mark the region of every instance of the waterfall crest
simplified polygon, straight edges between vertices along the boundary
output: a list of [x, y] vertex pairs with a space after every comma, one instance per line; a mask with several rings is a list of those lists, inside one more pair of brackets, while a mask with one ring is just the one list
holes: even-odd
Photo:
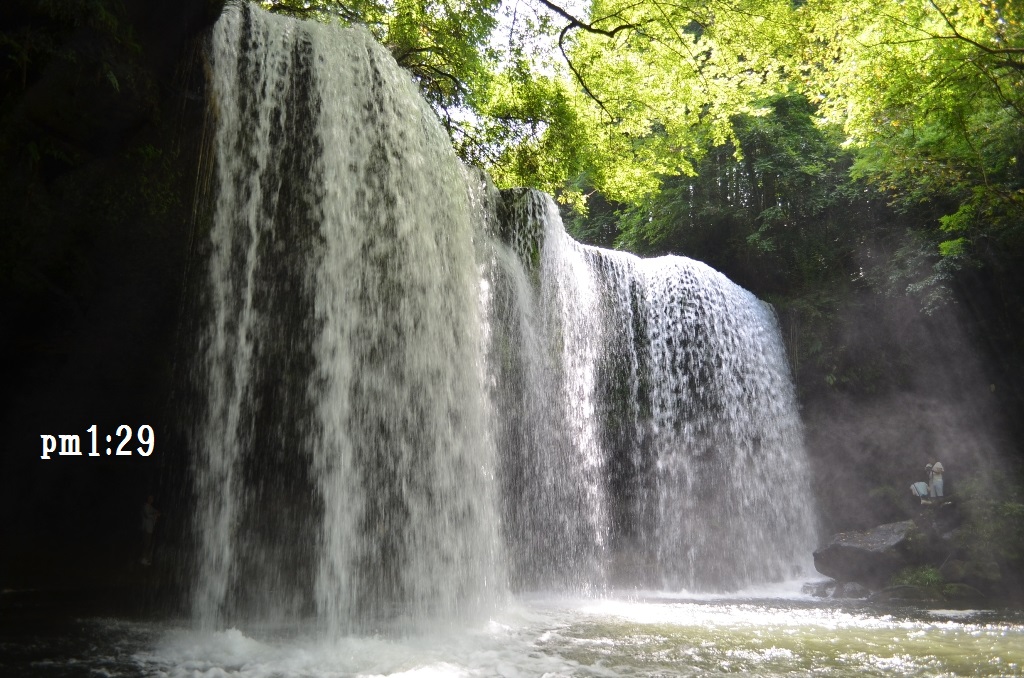
[[312, 616], [331, 634], [464, 618], [491, 610], [511, 590], [601, 591], [611, 586], [725, 591], [809, 572], [814, 526], [800, 426], [777, 324], [770, 308], [705, 265], [678, 257], [649, 260], [580, 245], [566, 235], [550, 197], [531, 191], [496, 192], [485, 177], [460, 165], [440, 125], [410, 79], [366, 32], [294, 21], [244, 6], [230, 8], [215, 28], [210, 51], [215, 164], [204, 323], [193, 371], [208, 403], [195, 426], [196, 562], [194, 609], [200, 624]]

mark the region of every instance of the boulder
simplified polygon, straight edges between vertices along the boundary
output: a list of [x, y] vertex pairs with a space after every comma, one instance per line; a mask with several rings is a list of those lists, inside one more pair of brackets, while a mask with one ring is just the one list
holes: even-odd
[[837, 533], [826, 546], [814, 552], [814, 564], [819, 573], [842, 582], [857, 582], [873, 589], [882, 588], [896, 572], [912, 563], [909, 554], [916, 524], [911, 520], [882, 525], [866, 530]]
[[962, 560], [952, 559], [943, 563], [939, 569], [939, 571], [944, 581], [948, 582], [957, 583], [962, 582], [967, 575], [968, 569], [967, 563]]
[[1001, 569], [998, 563], [994, 561], [972, 560], [966, 562], [961, 582], [984, 591], [997, 591], [1001, 589], [1003, 579]]
[[965, 560], [957, 558], [949, 558], [940, 565], [938, 570], [942, 580], [948, 584], [963, 584], [971, 589], [980, 590], [988, 595], [998, 596], [1000, 591], [1004, 590], [1003, 575], [1000, 566], [997, 562], [989, 560]]
[[984, 602], [987, 598], [982, 592], [975, 588], [962, 583], [950, 583], [943, 586], [942, 591], [944, 597], [946, 601], [960, 603], [975, 603]]
[[822, 581], [806, 582], [802, 585], [801, 590], [803, 594], [821, 598], [829, 597], [834, 591], [837, 585], [836, 581], [831, 579], [827, 579]]
[[870, 596], [870, 602], [899, 602], [928, 603], [945, 601], [942, 595], [937, 589], [931, 587], [908, 585], [900, 585], [883, 588]]
[[845, 582], [837, 585], [831, 596], [837, 599], [864, 599], [869, 597], [871, 593], [868, 588], [856, 582]]

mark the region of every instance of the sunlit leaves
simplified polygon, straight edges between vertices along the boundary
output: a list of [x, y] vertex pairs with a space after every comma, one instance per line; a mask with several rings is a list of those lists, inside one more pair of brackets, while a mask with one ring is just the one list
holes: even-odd
[[807, 45], [809, 67], [804, 71], [809, 91], [814, 92], [825, 116], [845, 126], [851, 144], [860, 150], [854, 174], [873, 181], [907, 209], [923, 203], [945, 204], [947, 212], [936, 215], [941, 229], [958, 233], [958, 238], [944, 241], [940, 249], [948, 257], [969, 253], [973, 239], [994, 236], [1019, 242], [1024, 206], [1021, 193], [1024, 183], [1019, 160], [1024, 154], [1024, 34], [1021, 3], [987, 1], [966, 3], [949, 0], [909, 0], [898, 2], [812, 0], [803, 9], [804, 19], [817, 39]]
[[576, 27], [564, 33], [560, 48], [564, 50], [581, 122], [593, 129], [587, 136], [602, 147], [594, 157], [605, 162], [590, 169], [589, 180], [608, 197], [629, 202], [639, 201], [657, 190], [663, 177], [693, 173], [693, 164], [712, 146], [736, 140], [730, 120], [734, 115], [752, 111], [752, 103], [778, 90], [787, 72], [776, 56], [784, 49], [784, 37], [793, 27], [790, 3], [769, 1], [727, 3], [596, 0], [584, 20], [593, 30]]
[[731, 145], [713, 148], [695, 165], [696, 177], [667, 177], [661, 190], [637, 206], [619, 209], [622, 217], [618, 246], [645, 254], [682, 253], [727, 269], [731, 278], [756, 282], [762, 291], [814, 284], [833, 275], [836, 264], [847, 257], [853, 234], [837, 238], [835, 213], [849, 214], [845, 169], [849, 161], [839, 146], [840, 138], [835, 127], [822, 127], [814, 124], [814, 110], [802, 96], [793, 94], [766, 99], [756, 114], [736, 115], [730, 122], [745, 153], [738, 159]]
[[[1024, 3], [1003, 1], [915, 0], [588, 0], [508, 0], [500, 6], [496, 0], [264, 0], [263, 5], [298, 15], [365, 23], [417, 79], [464, 159], [489, 170], [499, 185], [531, 185], [546, 189], [583, 210], [584, 191], [598, 190], [607, 199], [640, 206], [656, 198], [668, 177], [692, 175], [709, 152], [726, 147], [741, 161], [752, 141], [739, 143], [735, 122], [766, 117], [762, 102], [797, 93], [812, 101], [822, 122], [841, 128], [856, 157], [852, 176], [872, 181], [901, 207], [932, 215], [932, 228], [954, 234], [934, 241], [946, 255], [963, 259], [982, 236], [1024, 244]], [[765, 153], [755, 152], [760, 172], [812, 177], [834, 171], [827, 158], [801, 163], [807, 152], [794, 147], [790, 158], [772, 154], [769, 168]], [[747, 244], [766, 253], [779, 245], [771, 230], [787, 222], [789, 213], [765, 211]]]

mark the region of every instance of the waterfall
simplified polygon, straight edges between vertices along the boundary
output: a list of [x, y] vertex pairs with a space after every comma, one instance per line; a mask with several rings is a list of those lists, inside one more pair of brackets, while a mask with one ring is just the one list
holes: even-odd
[[[580, 245], [567, 236], [551, 198], [537, 191], [505, 191], [505, 238], [516, 255], [495, 258], [504, 265], [490, 276], [506, 289], [499, 325], [505, 333], [491, 360], [511, 395], [498, 393], [499, 445], [507, 468], [504, 497], [514, 528], [510, 558], [524, 585], [544, 580], [551, 569], [571, 575], [569, 583], [583, 589], [596, 582], [672, 590], [727, 591], [813, 572], [808, 557], [816, 542], [808, 468], [793, 388], [775, 314], [772, 308], [704, 264], [680, 256], [643, 260], [633, 255]], [[537, 260], [537, 285], [517, 280], [531, 260]]]
[[215, 27], [212, 50], [216, 201], [211, 234], [209, 324], [202, 346], [201, 373], [211, 402], [197, 435], [198, 534], [200, 543], [195, 609], [205, 624], [231, 616], [297, 614], [313, 610], [329, 629], [343, 631], [376, 623], [383, 616], [454, 618], [502, 593], [493, 484], [495, 449], [488, 432], [481, 353], [479, 281], [473, 237], [484, 199], [455, 157], [447, 139], [411, 81], [364, 30], [335, 30], [242, 7], [230, 10]]
[[618, 586], [721, 591], [786, 578], [809, 568], [814, 539], [808, 473], [786, 361], [772, 309], [703, 264], [676, 257], [649, 260], [580, 245], [566, 235], [551, 198], [530, 190], [497, 192], [481, 174], [463, 167], [412, 80], [365, 31], [300, 22], [241, 6], [228, 8], [211, 36], [209, 99], [215, 129], [207, 275], [194, 374], [207, 401], [194, 428], [197, 550], [193, 606], [199, 624], [210, 627], [242, 620], [316, 619], [328, 634], [454, 621], [487, 613], [511, 591], [542, 590], [594, 593]]

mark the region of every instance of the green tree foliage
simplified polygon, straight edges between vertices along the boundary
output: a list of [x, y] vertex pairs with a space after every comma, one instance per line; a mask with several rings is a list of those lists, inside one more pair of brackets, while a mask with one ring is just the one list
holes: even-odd
[[793, 94], [770, 98], [756, 113], [736, 116], [729, 121], [736, 141], [713, 147], [695, 166], [695, 176], [667, 177], [661, 190], [639, 205], [622, 209], [618, 246], [645, 254], [682, 253], [725, 267], [742, 280], [760, 279], [759, 289], [764, 293], [807, 288], [831, 276], [837, 264], [848, 269], [851, 244], [841, 231], [853, 208], [845, 171], [851, 159], [841, 147], [837, 129], [815, 125], [813, 109], [803, 96]]
[[857, 157], [853, 175], [866, 178], [890, 194], [901, 209], [930, 206], [942, 236], [937, 246], [943, 256], [956, 258], [1008, 248], [1019, 252], [1024, 240], [1024, 8], [1019, 2], [996, 0], [966, 3], [952, 0], [915, 0], [897, 3], [812, 1], [802, 8], [809, 39], [806, 56], [806, 86], [827, 118], [844, 126]]
[[1024, 560], [1024, 478], [1003, 478], [992, 480], [972, 478], [963, 483], [962, 493], [963, 498], [962, 509], [965, 516], [966, 528], [958, 535], [957, 546], [975, 562], [995, 561], [1007, 572], [1019, 572]]
[[[570, 113], [549, 119], [545, 134], [569, 137], [560, 127], [571, 124], [573, 143], [586, 145], [569, 164], [584, 171], [583, 183], [610, 199], [638, 206], [678, 184], [666, 178], [705, 173], [704, 155], [715, 156], [711, 168], [724, 163], [722, 148], [740, 158], [748, 151], [736, 126], [765, 115], [764, 104], [795, 93], [809, 98], [826, 124], [841, 129], [853, 160], [852, 175], [869, 181], [931, 234], [926, 248], [948, 260], [920, 279], [908, 281], [921, 296], [936, 301], [951, 271], [974, 256], [1021, 248], [1024, 219], [1024, 37], [1021, 4], [994, 0], [969, 4], [950, 0], [909, 0], [898, 2], [815, 0], [805, 3], [752, 0], [737, 3], [594, 0], [585, 16], [577, 17], [549, 0], [538, 0], [548, 14], [564, 64], [563, 81]], [[650, 232], [636, 239], [655, 222], [626, 221], [620, 246], [643, 248], [643, 241], [660, 238]], [[779, 246], [777, 238], [755, 238], [764, 249]], [[772, 213], [757, 213], [761, 225], [771, 222]], [[826, 162], [815, 168], [824, 176], [833, 170]], [[539, 144], [549, 154], [565, 147]]]
[[794, 25], [788, 0], [665, 3], [598, 0], [579, 17], [551, 0], [523, 0], [504, 4], [504, 22], [498, 27], [499, 4], [494, 0], [431, 3], [415, 0], [396, 3], [266, 0], [261, 4], [278, 12], [363, 23], [412, 71], [447, 126], [464, 158], [487, 167], [501, 185], [531, 185], [562, 194], [564, 200], [582, 206], [581, 194], [572, 187], [581, 175], [606, 195], [620, 201], [636, 202], [657, 192], [662, 177], [694, 173], [694, 163], [712, 146], [736, 140], [731, 121], [737, 114], [757, 112], [758, 102], [784, 89], [786, 68], [777, 57]]
[[588, 24], [567, 18], [558, 40], [573, 80], [581, 116], [592, 130], [589, 136], [599, 150], [588, 180], [611, 198], [632, 203], [641, 200], [657, 191], [661, 177], [694, 174], [694, 165], [711, 147], [737, 141], [732, 122], [737, 115], [755, 113], [762, 99], [785, 89], [785, 70], [773, 54], [791, 26], [789, 1], [762, 0], [733, 2], [634, 2], [627, 0], [596, 0], [591, 6]]

